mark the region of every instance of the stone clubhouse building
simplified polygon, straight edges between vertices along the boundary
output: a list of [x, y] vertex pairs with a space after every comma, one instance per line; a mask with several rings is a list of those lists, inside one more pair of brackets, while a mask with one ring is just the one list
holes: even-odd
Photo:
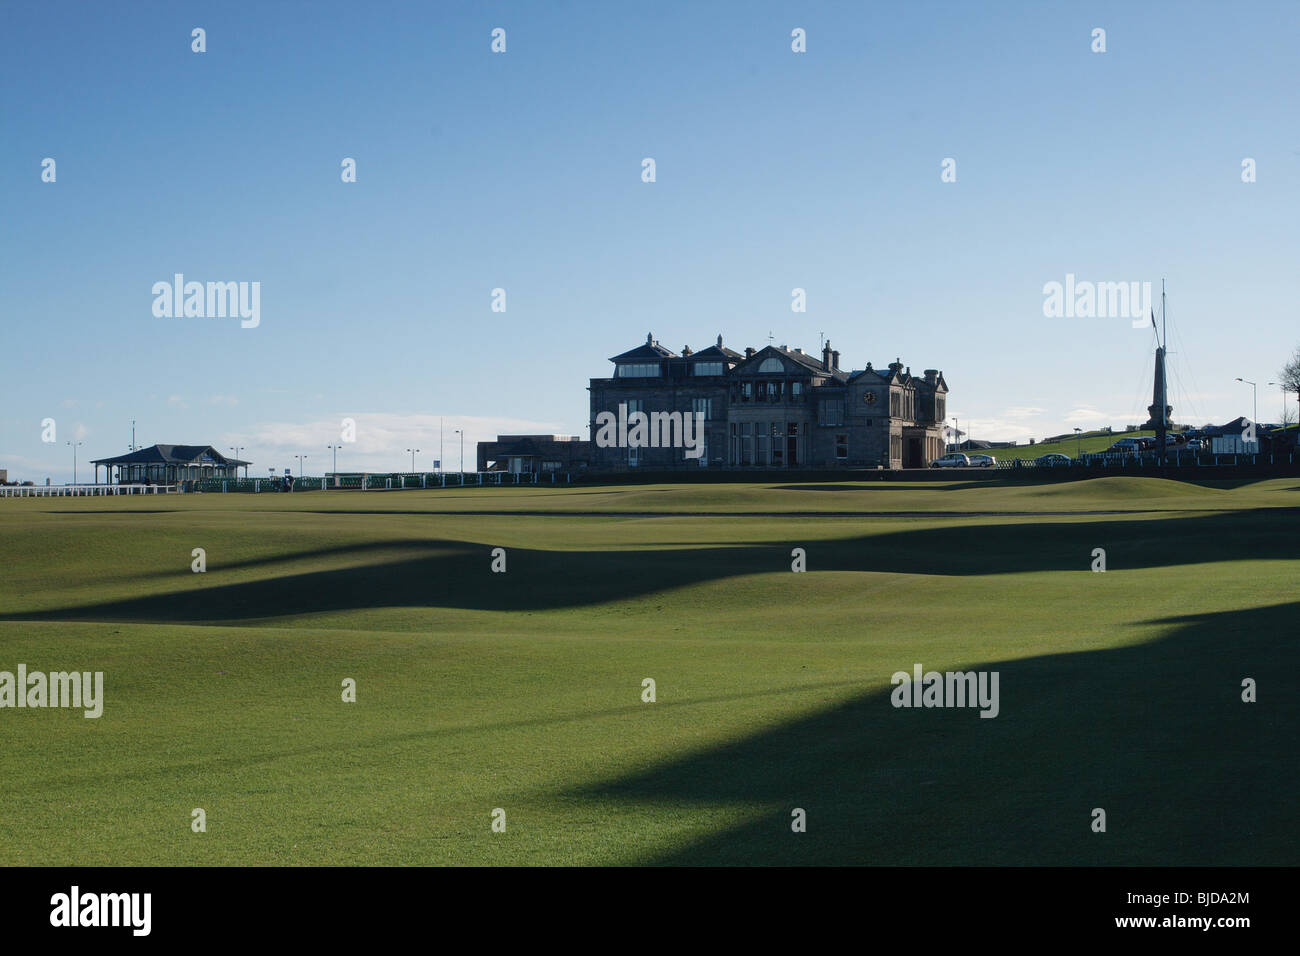
[[[708, 469], [813, 469], [920, 468], [944, 454], [944, 425], [948, 387], [940, 370], [928, 369], [918, 378], [898, 360], [883, 369], [841, 370], [840, 355], [827, 340], [820, 356], [784, 347], [746, 348], [742, 354], [725, 347], [720, 334], [715, 344], [697, 352], [685, 346], [680, 355], [660, 345], [650, 333], [642, 345], [612, 357], [613, 377], [590, 379], [590, 420], [589, 467], [599, 471]], [[600, 422], [621, 414], [625, 417], [634, 412], [703, 415], [702, 453], [690, 458], [682, 447], [633, 447], [598, 440]]]

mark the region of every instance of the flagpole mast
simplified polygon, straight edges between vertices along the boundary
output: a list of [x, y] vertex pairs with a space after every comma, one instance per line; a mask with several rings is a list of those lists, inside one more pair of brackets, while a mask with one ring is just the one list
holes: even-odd
[[1159, 401], [1161, 418], [1161, 426], [1158, 432], [1159, 452], [1159, 459], [1162, 464], [1166, 464], [1167, 450], [1168, 419], [1167, 388], [1167, 371], [1165, 367], [1167, 358], [1167, 312], [1165, 286], [1165, 279], [1162, 277], [1162, 326], [1160, 351], [1161, 357], [1161, 392]]

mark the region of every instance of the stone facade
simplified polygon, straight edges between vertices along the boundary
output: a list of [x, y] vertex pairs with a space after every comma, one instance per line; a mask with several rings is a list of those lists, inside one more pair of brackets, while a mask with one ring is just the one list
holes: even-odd
[[[924, 467], [944, 453], [943, 433], [948, 387], [941, 372], [930, 368], [919, 378], [897, 361], [884, 369], [841, 370], [838, 354], [827, 341], [820, 357], [795, 349], [773, 346], [739, 353], [723, 347], [721, 335], [715, 345], [696, 353], [685, 347], [680, 355], [663, 347], [650, 334], [645, 344], [613, 358], [614, 377], [590, 380], [591, 468], [603, 471], [696, 469], [846, 469]], [[625, 415], [632, 412], [704, 412], [705, 453], [690, 459], [681, 447], [603, 447], [597, 439], [602, 412], [618, 416], [621, 404]]]

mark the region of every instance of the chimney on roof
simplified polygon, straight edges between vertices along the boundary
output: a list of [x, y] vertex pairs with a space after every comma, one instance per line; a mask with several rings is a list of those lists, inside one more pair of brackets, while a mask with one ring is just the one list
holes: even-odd
[[903, 367], [900, 359], [896, 358], [895, 363], [890, 363], [889, 367], [892, 373], [897, 374], [902, 371]]
[[723, 346], [723, 339], [721, 334], [719, 332], [716, 343], [718, 348], [721, 349]]
[[840, 352], [836, 350], [837, 351], [832, 351], [831, 368], [833, 370], [839, 370]]
[[753, 357], [755, 353], [755, 349], [751, 347], [746, 347], [745, 352], [745, 358], [749, 359]]
[[832, 355], [831, 345], [829, 339], [827, 339], [824, 344], [822, 355], [822, 364], [824, 369], [828, 371], [832, 369], [831, 361]]
[[930, 385], [935, 385], [937, 382], [938, 370], [934, 369], [925, 369], [924, 374], [925, 382]]
[[691, 356], [692, 351], [688, 344], [683, 347], [682, 353], [683, 357]]
[[647, 337], [646, 342], [647, 345], [654, 345], [654, 340], [652, 333], [647, 333]]

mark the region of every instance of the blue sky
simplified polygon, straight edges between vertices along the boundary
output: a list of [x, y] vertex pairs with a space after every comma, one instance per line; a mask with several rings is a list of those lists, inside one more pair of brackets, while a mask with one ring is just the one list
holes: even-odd
[[[1169, 281], [1174, 419], [1199, 423], [1250, 414], [1250, 390], [1233, 377], [1258, 380], [1260, 419], [1280, 418], [1277, 370], [1300, 342], [1297, 211], [1300, 207], [1300, 90], [1295, 73], [1300, 4], [813, 3], [382, 3], [6, 4], [0, 16], [0, 306], [4, 318], [0, 462], [16, 478], [70, 480], [72, 440], [82, 440], [81, 460], [125, 452], [134, 418], [138, 441], [245, 445], [259, 472], [303, 452], [318, 474], [346, 416], [359, 426], [338, 467], [373, 469], [431, 465], [445, 421], [445, 462], [458, 465], [457, 427], [471, 444], [503, 430], [587, 434], [587, 379], [608, 374], [608, 358], [654, 335], [668, 348], [786, 344], [816, 351], [825, 332], [851, 369], [890, 361], [943, 370], [952, 390], [948, 408], [976, 438], [1027, 438], [1146, 418], [1152, 336], [1125, 318], [1045, 318], [1043, 284], [1053, 281]], [[248, 330], [232, 319], [154, 317], [152, 285], [179, 272], [191, 280], [261, 282], [261, 324]], [[357, 183], [340, 182], [343, 158], [357, 160]], [[791, 52], [793, 28], [807, 30], [807, 53]], [[191, 52], [192, 28], [206, 29], [207, 52]], [[957, 182], [940, 182], [941, 161], [956, 159]], [[807, 313], [790, 311], [794, 287], [806, 289]], [[493, 28], [506, 29], [506, 53], [490, 52]], [[641, 182], [642, 158], [655, 158], [657, 182]], [[491, 311], [492, 289], [506, 289], [507, 312]], [[57, 443], [41, 442], [44, 418], [56, 420]], [[1243, 158], [1256, 160], [1257, 182], [1242, 183]], [[1106, 53], [1091, 52], [1096, 27], [1106, 29]], [[56, 182], [40, 179], [45, 157], [56, 160]]]

